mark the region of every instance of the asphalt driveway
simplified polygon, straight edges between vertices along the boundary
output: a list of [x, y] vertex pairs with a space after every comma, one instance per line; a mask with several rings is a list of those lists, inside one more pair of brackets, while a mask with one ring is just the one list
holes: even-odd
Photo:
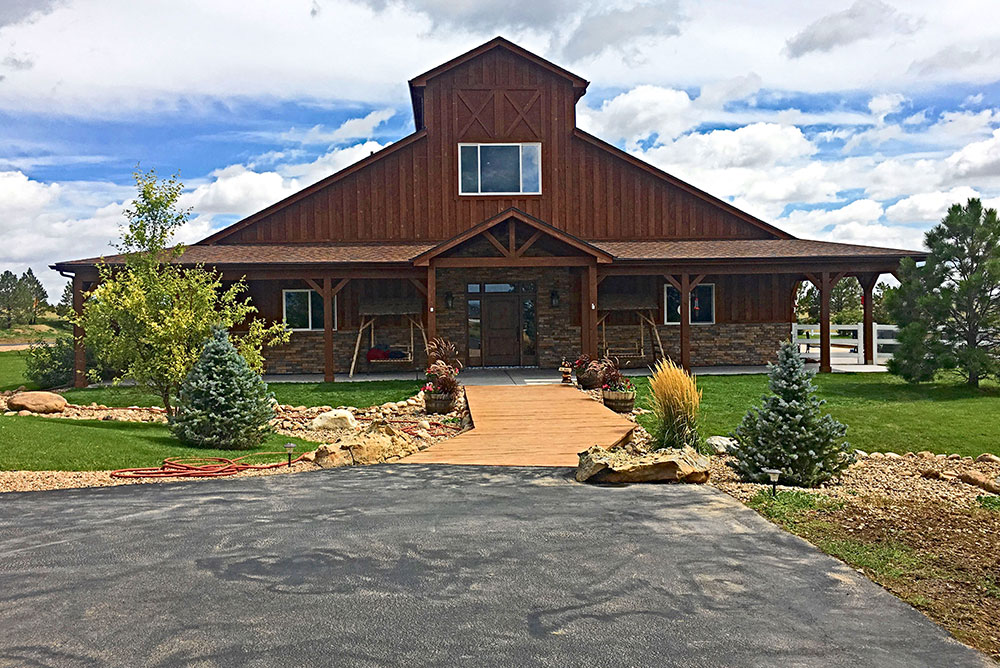
[[845, 566], [778, 529], [715, 489], [689, 486], [590, 487], [573, 483], [567, 470], [395, 465], [249, 479], [0, 495], [0, 666], [169, 666], [464, 665], [487, 666], [974, 666], [993, 665], [905, 604]]

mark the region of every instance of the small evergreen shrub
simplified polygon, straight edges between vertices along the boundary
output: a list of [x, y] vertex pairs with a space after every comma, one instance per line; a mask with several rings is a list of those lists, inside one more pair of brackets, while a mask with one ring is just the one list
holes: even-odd
[[697, 387], [693, 377], [670, 360], [660, 360], [655, 366], [650, 382], [652, 409], [654, 416], [652, 431], [654, 447], [675, 449], [687, 446], [698, 449], [700, 442], [697, 427], [697, 414], [700, 406], [701, 392]]
[[170, 420], [170, 427], [173, 434], [184, 443], [195, 446], [225, 449], [247, 449], [259, 446], [273, 430], [270, 421], [274, 416], [273, 397], [259, 374], [252, 369], [231, 342], [225, 327], [215, 327], [201, 354], [182, 384], [175, 414]]
[[815, 396], [815, 387], [812, 383], [813, 372], [807, 371], [796, 346], [786, 340], [778, 352], [778, 363], [768, 365], [770, 395], [763, 397], [762, 405], [749, 410], [732, 436], [736, 441], [734, 467], [745, 480], [762, 483], [770, 481], [763, 469], [777, 469], [781, 471], [780, 483], [813, 488], [837, 475], [854, 461], [853, 453], [844, 437], [847, 427], [821, 411], [824, 402]]

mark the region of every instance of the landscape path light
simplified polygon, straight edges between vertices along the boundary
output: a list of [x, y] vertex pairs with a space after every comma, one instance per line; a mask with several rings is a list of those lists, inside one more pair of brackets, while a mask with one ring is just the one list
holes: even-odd
[[777, 469], [763, 469], [763, 472], [768, 475], [772, 485], [772, 497], [776, 497], [776, 486], [780, 476], [781, 471]]
[[296, 444], [292, 443], [287, 443], [283, 446], [286, 450], [288, 459], [288, 467], [292, 467], [292, 453], [296, 446]]

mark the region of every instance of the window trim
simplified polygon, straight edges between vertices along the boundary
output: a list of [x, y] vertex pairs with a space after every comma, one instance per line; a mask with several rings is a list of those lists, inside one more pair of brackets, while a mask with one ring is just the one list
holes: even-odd
[[[697, 326], [712, 325], [716, 324], [716, 283], [699, 283], [696, 288], [704, 286], [711, 286], [712, 298], [712, 313], [713, 317], [710, 322], [691, 322], [690, 309], [688, 315], [688, 324]], [[681, 325], [680, 321], [674, 322], [668, 321], [668, 292], [670, 288], [677, 289], [669, 283], [664, 283], [663, 301], [664, 325], [677, 326]]]
[[[503, 196], [540, 196], [542, 192], [542, 157], [541, 142], [459, 142], [458, 147], [458, 196], [488, 197]], [[523, 184], [523, 146], [537, 146], [539, 154], [538, 175], [538, 192], [481, 192], [481, 172], [482, 168], [481, 151], [481, 146], [494, 146], [498, 147], [509, 146], [515, 146], [519, 148], [519, 184]], [[477, 192], [462, 192], [462, 148], [472, 146], [477, 148]]]
[[[294, 332], [317, 331], [325, 331], [325, 327], [312, 328], [312, 292], [321, 296], [319, 292], [310, 288], [294, 288], [292, 289], [282, 289], [282, 323], [287, 330]], [[300, 293], [302, 292], [309, 293], [308, 306], [308, 320], [310, 324], [310, 328], [292, 328], [287, 326], [287, 306], [286, 295], [289, 293]], [[337, 304], [338, 295], [334, 295], [332, 300], [333, 322], [332, 331], [338, 331]]]

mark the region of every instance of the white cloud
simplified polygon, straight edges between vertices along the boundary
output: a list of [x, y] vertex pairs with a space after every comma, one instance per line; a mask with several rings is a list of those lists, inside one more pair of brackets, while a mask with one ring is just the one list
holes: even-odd
[[375, 129], [393, 117], [396, 113], [394, 109], [386, 108], [372, 111], [364, 117], [348, 119], [335, 129], [329, 130], [320, 125], [316, 125], [309, 129], [304, 131], [293, 128], [277, 135], [280, 140], [306, 145], [335, 144], [354, 139], [367, 138], [373, 133]]
[[1000, 179], [1000, 129], [993, 131], [992, 136], [986, 140], [970, 143], [954, 153], [946, 159], [945, 163], [950, 169], [950, 178], [990, 177], [994, 180]]
[[645, 152], [645, 157], [658, 163], [671, 165], [692, 164], [701, 168], [720, 169], [735, 167], [763, 167], [791, 161], [813, 154], [817, 149], [802, 133], [800, 128], [769, 123], [756, 123], [733, 130], [715, 130], [701, 134], [697, 133], [687, 134], [667, 144], [657, 146]]
[[874, 96], [868, 103], [868, 108], [876, 118], [878, 122], [883, 122], [886, 116], [900, 110], [906, 100], [904, 96], [898, 93], [886, 93]]
[[821, 237], [830, 228], [851, 224], [867, 226], [879, 220], [884, 212], [880, 203], [870, 199], [858, 199], [842, 207], [831, 209], [797, 210], [778, 220], [778, 224], [788, 231], [798, 236], [813, 238]]
[[605, 9], [583, 16], [579, 23], [566, 39], [561, 52], [570, 63], [598, 54], [608, 49], [618, 49], [629, 59], [637, 59], [641, 51], [637, 39], [671, 37], [680, 34], [680, 21], [682, 17], [676, 0], [652, 4], [641, 4], [628, 8]]
[[881, 0], [858, 0], [846, 10], [825, 15], [812, 23], [787, 41], [785, 51], [790, 58], [798, 58], [813, 52], [827, 52], [839, 47], [881, 34], [908, 34], [916, 31], [921, 26], [921, 21], [902, 13]]
[[970, 198], [979, 197], [979, 193], [973, 188], [966, 186], [959, 186], [946, 191], [925, 192], [909, 196], [900, 200], [886, 209], [886, 219], [890, 221], [912, 223], [927, 223], [931, 224], [939, 222], [952, 204], [965, 202]]

